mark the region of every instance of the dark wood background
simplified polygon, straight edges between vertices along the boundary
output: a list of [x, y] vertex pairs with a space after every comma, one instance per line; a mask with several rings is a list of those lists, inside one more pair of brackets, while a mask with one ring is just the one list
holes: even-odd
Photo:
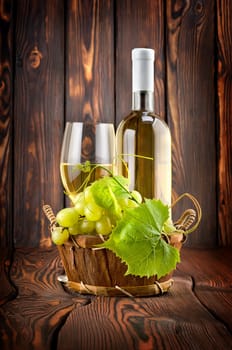
[[[232, 349], [232, 291], [231, 251], [232, 241], [232, 0], [0, 0], [0, 326], [0, 349], [45, 349], [142, 349]], [[135, 47], [152, 47], [156, 51], [155, 74], [155, 110], [170, 125], [173, 148], [173, 199], [185, 192], [189, 192], [199, 199], [204, 215], [199, 229], [189, 237], [186, 248], [181, 251], [182, 260], [174, 274], [175, 284], [168, 294], [161, 297], [141, 298], [111, 298], [83, 296], [68, 292], [57, 280], [57, 275], [64, 272], [56, 247], [52, 246], [47, 221], [42, 211], [42, 203], [50, 203], [57, 212], [65, 203], [59, 172], [60, 151], [65, 122], [91, 119], [114, 122], [115, 128], [131, 107], [131, 49]], [[191, 203], [185, 203], [179, 207], [178, 212]]]
[[198, 198], [204, 214], [200, 227], [188, 240], [188, 245], [196, 247], [231, 246], [232, 240], [232, 2], [228, 0], [86, 0], [0, 0], [0, 237], [1, 247], [50, 247], [51, 243], [47, 222], [41, 209], [43, 203], [50, 203], [56, 212], [65, 204], [59, 173], [60, 149], [65, 122], [90, 119], [115, 122], [115, 127], [131, 108], [131, 49], [135, 47], [153, 47], [156, 51], [155, 76], [155, 108], [157, 113], [168, 122], [171, 129], [173, 146], [173, 198], [188, 191]]

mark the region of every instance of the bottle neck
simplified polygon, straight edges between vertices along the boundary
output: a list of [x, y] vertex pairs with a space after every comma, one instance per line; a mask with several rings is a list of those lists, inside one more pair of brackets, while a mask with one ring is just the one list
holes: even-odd
[[134, 91], [132, 95], [132, 110], [135, 111], [144, 111], [153, 112], [154, 110], [154, 92], [152, 91]]

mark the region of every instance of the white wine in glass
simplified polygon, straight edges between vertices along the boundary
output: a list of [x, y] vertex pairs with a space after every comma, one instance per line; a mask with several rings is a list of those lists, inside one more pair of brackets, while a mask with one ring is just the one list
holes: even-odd
[[107, 169], [113, 172], [113, 166], [115, 154], [115, 136], [114, 125], [110, 123], [94, 123], [72, 122], [67, 122], [66, 125], [63, 139], [60, 164], [60, 170], [62, 182], [65, 190], [71, 200], [73, 195], [78, 192], [89, 174], [89, 171], [85, 172], [80, 168], [88, 161], [90, 171], [93, 168], [97, 165], [101, 165], [103, 167], [98, 167], [92, 172], [89, 181], [89, 183], [104, 176], [109, 175]]

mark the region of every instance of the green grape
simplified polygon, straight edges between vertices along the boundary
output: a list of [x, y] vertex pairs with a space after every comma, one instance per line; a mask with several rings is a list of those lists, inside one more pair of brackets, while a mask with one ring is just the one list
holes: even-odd
[[80, 223], [79, 221], [73, 226], [69, 227], [69, 231], [70, 235], [76, 235], [81, 233], [80, 227]]
[[125, 208], [128, 207], [128, 197], [126, 197], [118, 199], [118, 203], [123, 210]]
[[100, 220], [96, 222], [96, 231], [97, 233], [102, 235], [106, 235], [110, 234], [112, 230], [112, 226], [111, 221], [109, 217], [104, 215], [105, 216], [102, 216]]
[[135, 190], [134, 189], [131, 193], [132, 197], [134, 198], [136, 202], [140, 204], [141, 202], [142, 204], [142, 195], [140, 194], [141, 193]]
[[52, 230], [51, 235], [52, 241], [57, 245], [61, 245], [65, 243], [68, 239], [69, 237], [69, 233], [68, 229], [60, 227], [56, 227]]
[[84, 234], [88, 234], [92, 233], [95, 229], [95, 222], [91, 221], [86, 220], [88, 219], [84, 219], [79, 221], [79, 228], [80, 232]]
[[79, 217], [77, 211], [76, 212], [75, 208], [64, 208], [57, 213], [56, 218], [57, 223], [61, 226], [65, 227], [69, 227], [74, 226], [77, 221], [78, 221]]
[[75, 203], [74, 201], [75, 208], [78, 213], [80, 216], [84, 216], [85, 199], [84, 193], [82, 192], [81, 192], [77, 194], [75, 198]]
[[97, 205], [94, 201], [87, 203], [84, 209], [84, 213], [86, 217], [87, 220], [92, 221], [99, 221], [103, 214], [103, 209]]
[[86, 202], [92, 202], [94, 200], [93, 197], [91, 190], [91, 186], [89, 186], [85, 188], [84, 193], [84, 197]]
[[117, 222], [117, 219], [113, 213], [109, 210], [105, 210], [103, 215], [109, 217], [111, 223], [111, 227], [115, 226]]

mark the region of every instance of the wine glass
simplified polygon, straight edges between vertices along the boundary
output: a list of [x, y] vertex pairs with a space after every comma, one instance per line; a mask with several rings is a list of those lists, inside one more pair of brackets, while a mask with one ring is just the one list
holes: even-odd
[[[113, 167], [115, 155], [115, 136], [114, 125], [110, 123], [97, 123], [67, 122], [65, 128], [63, 139], [61, 152], [60, 167], [61, 179], [65, 190], [70, 199], [72, 200], [72, 196], [80, 190], [87, 177], [90, 176], [88, 180], [91, 182], [99, 178], [109, 174], [107, 170], [113, 172]], [[101, 167], [94, 168], [97, 165], [101, 165]], [[89, 170], [94, 169], [91, 173], [91, 177]], [[82, 171], [86, 169], [87, 171]]]

